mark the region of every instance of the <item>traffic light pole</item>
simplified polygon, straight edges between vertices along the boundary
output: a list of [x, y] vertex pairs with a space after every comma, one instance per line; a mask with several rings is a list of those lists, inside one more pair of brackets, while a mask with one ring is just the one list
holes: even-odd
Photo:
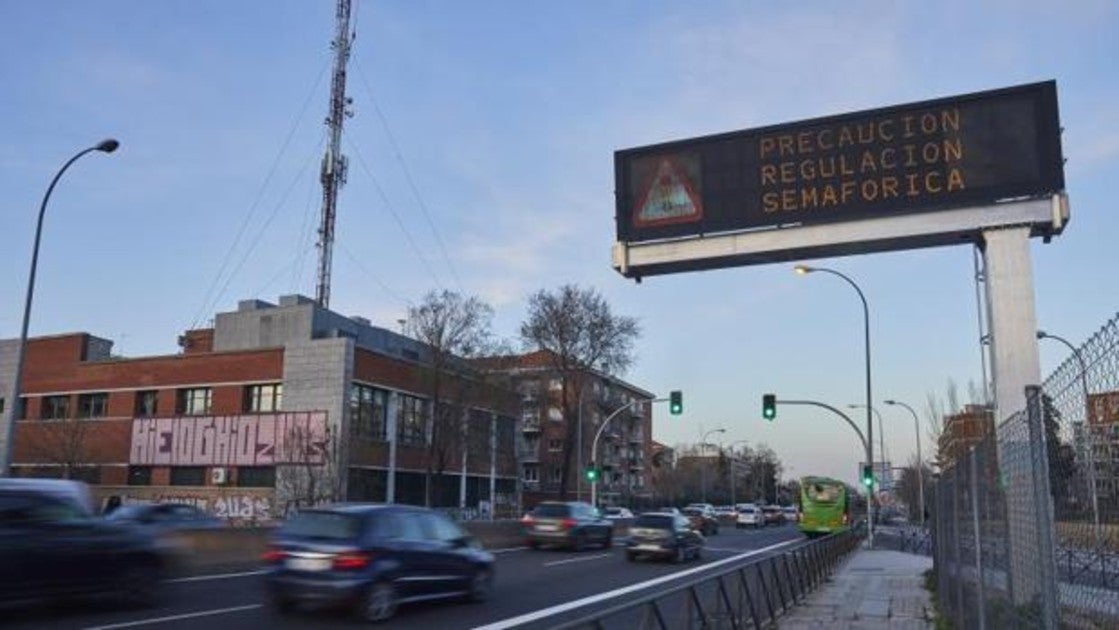
[[[836, 408], [821, 402], [808, 400], [777, 400], [776, 402], [783, 405], [813, 406], [825, 409], [841, 417], [856, 433], [859, 438], [867, 457], [867, 463], [873, 468], [873, 462], [869, 459], [871, 455], [871, 449], [866, 437], [853, 420], [843, 412]], [[873, 546], [874, 533], [873, 522], [873, 485], [868, 489], [867, 498], [868, 540], [870, 545]]]
[[[597, 430], [592, 443], [591, 462], [592, 466], [598, 467], [597, 447], [602, 434], [613, 418], [623, 411], [644, 401], [632, 401], [621, 406], [610, 413]], [[599, 480], [597, 476], [591, 480], [591, 505], [597, 507], [597, 486]], [[649, 404], [669, 401], [670, 399], [664, 398], [650, 400]], [[580, 471], [580, 474], [585, 474], [585, 471]]]

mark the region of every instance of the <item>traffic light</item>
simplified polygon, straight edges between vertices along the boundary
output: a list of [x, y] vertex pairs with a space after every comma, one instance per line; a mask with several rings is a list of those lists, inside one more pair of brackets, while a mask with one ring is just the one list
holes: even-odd
[[869, 488], [873, 487], [874, 481], [873, 467], [869, 465], [864, 465], [862, 468], [862, 483]]
[[762, 401], [762, 415], [764, 419], [771, 421], [775, 419], [777, 411], [776, 410], [776, 398], [774, 394], [764, 394]]
[[671, 415], [679, 415], [683, 412], [682, 391], [678, 390], [674, 390], [670, 392], [670, 403], [669, 407]]
[[585, 476], [588, 481], [593, 483], [597, 481], [599, 477], [599, 472], [597, 468], [593, 462], [585, 469]]

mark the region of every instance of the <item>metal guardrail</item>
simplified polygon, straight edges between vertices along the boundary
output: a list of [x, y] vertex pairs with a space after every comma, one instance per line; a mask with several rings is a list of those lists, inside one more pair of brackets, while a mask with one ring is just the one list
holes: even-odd
[[756, 560], [748, 561], [730, 568], [657, 593], [629, 601], [556, 626], [560, 630], [591, 628], [605, 630], [614, 628], [670, 630], [700, 628], [710, 630], [762, 628], [772, 624], [784, 613], [803, 600], [829, 577], [844, 557], [858, 546], [860, 538], [849, 531], [810, 541]]

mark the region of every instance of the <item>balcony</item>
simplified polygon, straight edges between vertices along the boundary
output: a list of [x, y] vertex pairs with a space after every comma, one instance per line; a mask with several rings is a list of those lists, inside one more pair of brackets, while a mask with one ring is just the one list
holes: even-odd
[[541, 430], [541, 425], [538, 418], [530, 419], [523, 419], [521, 428], [523, 433], [539, 433]]
[[540, 462], [539, 447], [539, 443], [519, 443], [517, 447], [517, 455], [519, 460], [523, 462]]
[[632, 444], [644, 444], [644, 435], [643, 431], [634, 431], [629, 434], [629, 442]]

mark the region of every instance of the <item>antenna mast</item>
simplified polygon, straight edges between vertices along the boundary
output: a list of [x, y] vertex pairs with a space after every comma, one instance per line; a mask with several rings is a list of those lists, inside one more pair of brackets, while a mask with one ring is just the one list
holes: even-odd
[[335, 53], [329, 114], [325, 121], [330, 131], [330, 143], [323, 158], [320, 179], [323, 191], [323, 199], [318, 244], [319, 254], [318, 277], [315, 300], [324, 308], [329, 306], [334, 230], [338, 193], [342, 185], [346, 183], [348, 160], [341, 152], [340, 143], [344, 119], [353, 115], [348, 107], [353, 100], [345, 96], [346, 68], [354, 35], [350, 30], [351, 0], [337, 0], [336, 15], [336, 33], [331, 45]]

